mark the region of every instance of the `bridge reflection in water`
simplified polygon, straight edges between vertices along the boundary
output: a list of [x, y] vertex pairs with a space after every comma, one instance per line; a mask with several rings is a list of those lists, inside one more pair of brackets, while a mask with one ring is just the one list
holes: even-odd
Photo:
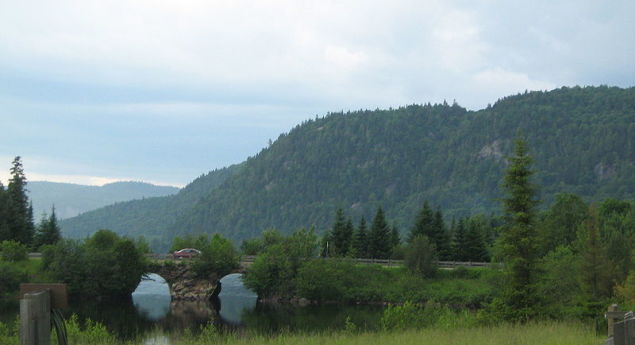
[[137, 311], [146, 318], [155, 322], [164, 329], [190, 328], [197, 325], [220, 322], [231, 327], [241, 326], [243, 312], [254, 310], [257, 302], [257, 295], [243, 286], [241, 278], [243, 274], [230, 274], [220, 280], [222, 288], [217, 300], [207, 301], [171, 301], [169, 287], [163, 278], [156, 274], [150, 274], [147, 280], [143, 280], [132, 295], [133, 302]]

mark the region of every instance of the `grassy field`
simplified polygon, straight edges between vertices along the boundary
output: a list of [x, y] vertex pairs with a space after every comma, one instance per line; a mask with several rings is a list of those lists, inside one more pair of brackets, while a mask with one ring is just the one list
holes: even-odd
[[186, 338], [176, 339], [170, 344], [197, 345], [209, 344], [218, 342], [230, 345], [264, 344], [271, 345], [327, 345], [345, 344], [350, 345], [383, 345], [387, 344], [420, 345], [457, 345], [461, 344], [478, 345], [594, 345], [603, 343], [603, 338], [596, 336], [593, 327], [575, 323], [553, 323], [537, 323], [525, 325], [501, 325], [493, 327], [482, 327], [463, 329], [434, 329], [411, 330], [395, 332], [351, 333], [344, 332], [335, 334], [311, 335], [284, 335], [273, 337], [236, 337], [220, 338], [212, 332], [204, 332], [196, 338]]
[[[397, 344], [404, 345], [511, 345], [596, 345], [603, 344], [604, 337], [597, 336], [592, 326], [573, 322], [555, 322], [533, 323], [522, 325], [503, 324], [489, 327], [455, 328], [432, 328], [391, 332], [368, 332], [358, 333], [353, 331], [323, 334], [282, 334], [274, 336], [265, 336], [245, 334], [220, 334], [212, 327], [204, 328], [197, 336], [188, 332], [178, 335], [165, 336], [158, 332], [149, 338], [123, 342], [118, 340], [99, 324], [90, 324], [81, 331], [75, 319], [68, 321], [69, 343], [73, 345], [205, 345], [213, 344], [242, 345], [262, 344], [267, 345], [375, 345]], [[4, 345], [19, 345], [19, 339], [9, 325], [0, 324], [0, 343]]]

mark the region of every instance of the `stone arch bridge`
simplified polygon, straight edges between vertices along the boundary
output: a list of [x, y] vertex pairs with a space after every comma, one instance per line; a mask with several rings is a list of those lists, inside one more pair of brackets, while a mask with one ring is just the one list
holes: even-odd
[[[220, 293], [221, 289], [220, 279], [223, 277], [216, 273], [213, 273], [206, 277], [197, 277], [192, 268], [191, 262], [187, 261], [169, 261], [157, 261], [149, 263], [146, 269], [146, 274], [155, 273], [163, 277], [169, 286], [170, 294], [173, 300], [209, 300]], [[242, 266], [229, 273], [244, 273], [246, 269]]]

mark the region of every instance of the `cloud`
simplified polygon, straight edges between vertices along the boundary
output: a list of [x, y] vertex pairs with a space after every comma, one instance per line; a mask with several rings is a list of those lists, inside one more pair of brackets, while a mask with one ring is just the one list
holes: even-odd
[[[276, 0], [153, 0], [131, 1], [22, 0], [4, 3], [0, 18], [0, 119], [5, 129], [0, 148], [5, 152], [19, 152], [32, 157], [50, 157], [49, 169], [33, 171], [43, 175], [128, 177], [133, 176], [183, 183], [209, 169], [241, 161], [265, 146], [268, 139], [315, 115], [340, 110], [394, 107], [411, 103], [453, 101], [472, 109], [479, 109], [501, 97], [522, 91], [571, 85], [605, 84], [631, 87], [635, 78], [635, 26], [632, 19], [635, 2], [626, 0], [607, 2], [545, 1], [522, 3], [499, 0], [452, 1]], [[78, 171], [63, 167], [79, 162]]]

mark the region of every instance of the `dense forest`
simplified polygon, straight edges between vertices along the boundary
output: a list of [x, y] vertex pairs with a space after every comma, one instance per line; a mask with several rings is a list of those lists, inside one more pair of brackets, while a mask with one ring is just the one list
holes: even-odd
[[95, 186], [43, 181], [31, 181], [27, 190], [29, 198], [32, 202], [34, 216], [38, 217], [44, 213], [49, 213], [52, 205], [56, 208], [57, 216], [61, 219], [73, 217], [81, 213], [109, 205], [118, 202], [152, 197], [165, 196], [177, 193], [180, 189], [169, 186], [159, 186], [146, 183], [133, 181], [109, 183], [102, 186]]
[[174, 196], [116, 204], [61, 222], [65, 236], [84, 237], [100, 228], [109, 228], [119, 233], [135, 236], [141, 235], [166, 243], [174, 236], [192, 233], [221, 233], [236, 241], [256, 236], [264, 229], [276, 228], [287, 234], [298, 228], [314, 226], [320, 234], [330, 226], [336, 210], [342, 208], [356, 223], [362, 216], [370, 221], [378, 207], [383, 207], [388, 223], [406, 233], [424, 202], [428, 201], [433, 209], [442, 208], [447, 221], [472, 214], [500, 214], [500, 184], [514, 138], [520, 135], [526, 139], [535, 162], [535, 183], [541, 186], [538, 196], [543, 209], [552, 204], [556, 193], [574, 193], [588, 202], [610, 198], [635, 200], [635, 88], [604, 87], [562, 88], [547, 92], [528, 92], [504, 98], [480, 111], [468, 111], [457, 104], [411, 105], [396, 109], [334, 113], [302, 123], [280, 137], [271, 145], [239, 166], [212, 172], [199, 178]]

